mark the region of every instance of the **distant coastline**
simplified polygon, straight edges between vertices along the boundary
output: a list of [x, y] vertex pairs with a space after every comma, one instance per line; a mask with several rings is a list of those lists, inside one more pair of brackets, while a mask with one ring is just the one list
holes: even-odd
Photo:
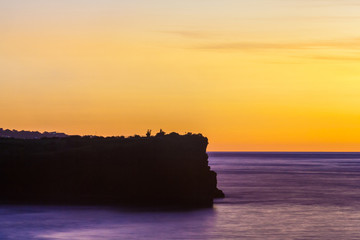
[[7, 138], [26, 139], [32, 139], [51, 138], [55, 137], [58, 138], [68, 137], [70, 136], [64, 133], [52, 132], [47, 132], [47, 131], [40, 133], [42, 132], [36, 131], [27, 131], [23, 130], [19, 131], [14, 129], [13, 130], [0, 128], [0, 138]]

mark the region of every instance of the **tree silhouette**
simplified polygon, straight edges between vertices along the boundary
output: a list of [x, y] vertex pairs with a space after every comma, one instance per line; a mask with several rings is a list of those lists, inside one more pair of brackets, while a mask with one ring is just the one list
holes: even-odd
[[161, 129], [160, 129], [159, 133], [156, 134], [156, 137], [163, 136], [165, 136], [165, 132]]
[[149, 128], [146, 133], [147, 138], [148, 137], [151, 137], [151, 130]]

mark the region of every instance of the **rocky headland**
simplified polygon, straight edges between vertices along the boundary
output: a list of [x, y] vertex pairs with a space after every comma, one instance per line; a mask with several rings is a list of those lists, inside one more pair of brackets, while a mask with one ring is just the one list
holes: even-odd
[[208, 139], [200, 134], [192, 134], [180, 135], [176, 133], [167, 134], [160, 132], [155, 136], [139, 137], [89, 137], [72, 136], [57, 138], [26, 139], [0, 138], [0, 202], [4, 203], [75, 204], [119, 204], [142, 205], [173, 205], [195, 207], [211, 207], [214, 198], [225, 196], [217, 187], [216, 173], [209, 168], [207, 151]]

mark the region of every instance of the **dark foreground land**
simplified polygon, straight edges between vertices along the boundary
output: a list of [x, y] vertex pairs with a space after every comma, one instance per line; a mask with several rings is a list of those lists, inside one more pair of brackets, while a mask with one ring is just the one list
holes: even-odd
[[183, 135], [173, 134], [159, 134], [154, 137], [111, 137], [107, 138], [99, 137], [82, 137], [76, 136], [59, 138], [26, 139], [0, 138], [0, 203], [36, 203], [43, 204], [47, 203], [66, 204], [120, 204], [143, 205], [173, 205], [195, 207], [206, 207], [211, 206], [215, 197], [223, 197], [223, 193], [217, 189], [216, 173], [210, 170], [206, 148], [208, 144], [208, 140], [200, 134], [196, 135], [192, 134]]

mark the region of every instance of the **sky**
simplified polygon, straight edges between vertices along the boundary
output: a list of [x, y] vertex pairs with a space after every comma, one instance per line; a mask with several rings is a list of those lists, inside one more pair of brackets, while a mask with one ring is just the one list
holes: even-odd
[[190, 0], [175, 1], [155, 0], [52, 0], [0, 0], [0, 127], [9, 129], [64, 132], [70, 134], [114, 136], [145, 135], [147, 128], [155, 133], [162, 129], [166, 132], [200, 133], [209, 138], [209, 151], [360, 151], [360, 2], [356, 0]]

